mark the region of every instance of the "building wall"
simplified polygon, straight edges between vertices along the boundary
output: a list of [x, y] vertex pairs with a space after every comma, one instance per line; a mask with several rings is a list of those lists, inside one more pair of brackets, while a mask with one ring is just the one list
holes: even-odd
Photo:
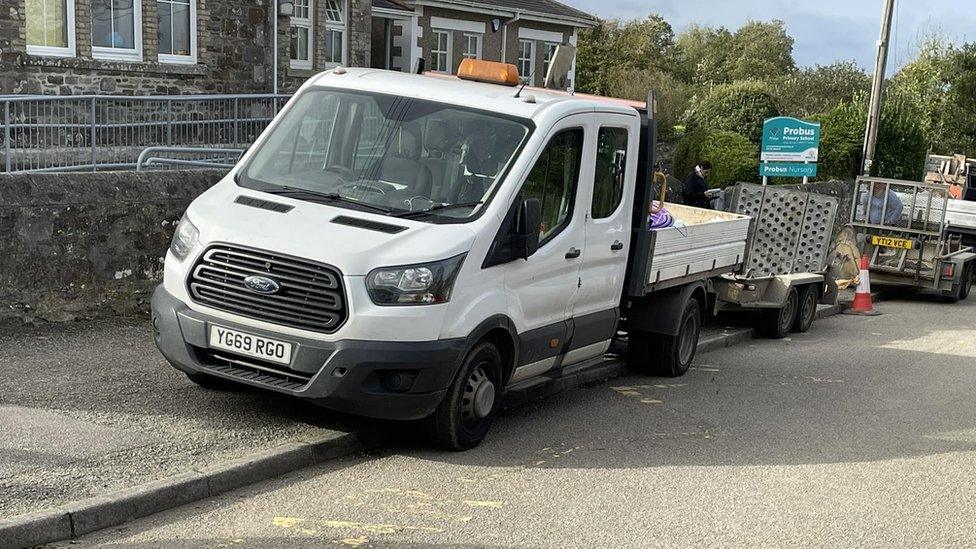
[[[431, 65], [431, 52], [435, 44], [431, 19], [437, 17], [484, 23], [486, 30], [482, 42], [482, 59], [494, 61], [503, 61], [502, 50], [503, 32], [492, 33], [491, 22], [496, 16], [438, 8], [425, 7], [420, 18], [420, 26], [425, 29], [424, 35], [418, 41], [429, 69]], [[506, 49], [504, 62], [516, 64], [518, 57], [519, 29], [523, 28], [562, 33], [562, 43], [569, 43], [574, 34], [574, 27], [537, 21], [521, 20], [508, 24]], [[464, 44], [462, 31], [451, 31], [453, 43], [452, 60], [452, 73], [456, 73], [462, 59]], [[544, 60], [545, 46], [543, 42], [536, 42], [536, 49], [533, 85], [542, 85], [544, 77], [542, 73]]]
[[[27, 54], [26, 39], [25, 0], [0, 0], [0, 94], [129, 94], [266, 93], [272, 90], [272, 0], [197, 0], [197, 65], [158, 63], [157, 0], [142, 0], [143, 61], [137, 62], [92, 59], [91, 36], [91, 0], [75, 0], [76, 57], [71, 58], [41, 57]], [[370, 55], [370, 0], [349, 0], [348, 35], [348, 61], [351, 66], [368, 66]], [[323, 67], [324, 44], [321, 39], [316, 41], [314, 58], [316, 62], [312, 71], [296, 71], [289, 68], [290, 30], [288, 17], [279, 19], [279, 81], [282, 91], [292, 90]], [[315, 2], [316, 24], [325, 20], [324, 1]]]

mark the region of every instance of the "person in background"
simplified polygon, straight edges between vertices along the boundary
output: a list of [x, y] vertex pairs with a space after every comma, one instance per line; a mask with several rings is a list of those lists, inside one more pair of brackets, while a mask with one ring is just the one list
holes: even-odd
[[685, 178], [683, 184], [682, 195], [684, 204], [688, 206], [711, 209], [714, 198], [710, 197], [707, 193], [709, 189], [707, 180], [712, 168], [710, 161], [702, 161]]
[[[895, 192], [891, 191], [890, 189], [885, 192], [887, 186], [880, 184], [873, 184], [870, 196], [866, 195], [862, 205], [864, 208], [869, 210], [868, 223], [876, 225], [880, 225], [897, 226], [901, 220], [903, 209], [903, 204]], [[882, 214], [884, 217], [882, 221]]]

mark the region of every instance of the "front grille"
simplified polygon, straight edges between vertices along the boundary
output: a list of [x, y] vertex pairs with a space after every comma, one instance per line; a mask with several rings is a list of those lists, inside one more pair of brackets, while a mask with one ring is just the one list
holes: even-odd
[[239, 357], [234, 357], [210, 350], [201, 350], [196, 354], [206, 369], [226, 375], [278, 389], [297, 391], [305, 387], [311, 381], [311, 376], [293, 371], [284, 367], [262, 361]]
[[[280, 325], [326, 333], [334, 333], [345, 320], [346, 314], [340, 273], [333, 268], [301, 259], [229, 245], [217, 245], [208, 249], [194, 267], [189, 279], [189, 291], [193, 300], [205, 306]], [[273, 279], [281, 287], [276, 293], [267, 294], [254, 292], [245, 286], [244, 281], [248, 276], [261, 276]]]

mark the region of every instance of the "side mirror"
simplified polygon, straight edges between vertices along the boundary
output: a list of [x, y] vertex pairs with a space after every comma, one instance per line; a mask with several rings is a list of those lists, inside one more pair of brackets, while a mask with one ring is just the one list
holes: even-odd
[[542, 221], [541, 202], [535, 198], [528, 198], [520, 205], [517, 217], [516, 226], [516, 257], [523, 259], [527, 259], [535, 254], [539, 247], [540, 239], [540, 229]]

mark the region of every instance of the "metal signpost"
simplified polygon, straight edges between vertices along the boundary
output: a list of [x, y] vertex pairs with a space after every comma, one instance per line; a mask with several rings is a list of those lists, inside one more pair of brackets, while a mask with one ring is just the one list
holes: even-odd
[[778, 117], [765, 120], [762, 142], [760, 172], [764, 185], [768, 184], [768, 177], [803, 177], [804, 183], [808, 182], [810, 177], [816, 177], [821, 131], [820, 124], [787, 117]]

